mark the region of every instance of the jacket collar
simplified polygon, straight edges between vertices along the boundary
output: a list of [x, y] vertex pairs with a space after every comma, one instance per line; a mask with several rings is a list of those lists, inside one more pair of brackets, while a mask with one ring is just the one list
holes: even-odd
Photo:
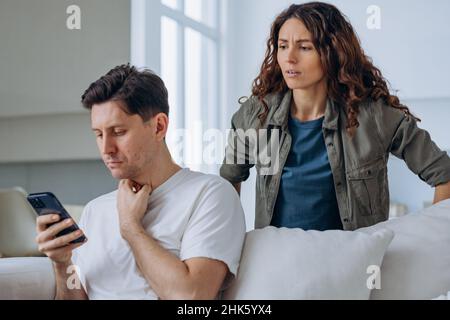
[[[292, 98], [292, 90], [288, 90], [283, 96], [281, 101], [278, 106], [268, 103], [269, 108], [276, 108], [272, 116], [269, 120], [268, 124], [283, 127], [283, 129], [287, 129], [288, 119]], [[339, 114], [336, 103], [332, 99], [328, 98], [323, 123], [323, 127], [332, 130], [337, 130], [338, 126], [338, 120]]]

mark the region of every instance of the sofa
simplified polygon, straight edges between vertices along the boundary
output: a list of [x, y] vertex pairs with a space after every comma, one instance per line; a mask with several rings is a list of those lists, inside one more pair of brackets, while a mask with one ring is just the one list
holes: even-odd
[[[221, 297], [228, 300], [253, 299], [336, 299], [381, 300], [404, 299], [412, 300], [423, 299], [449, 299], [450, 291], [450, 199], [417, 212], [354, 231], [327, 231], [323, 232], [269, 227], [264, 229], [254, 230], [247, 233], [245, 243], [237, 276], [222, 293]], [[55, 280], [50, 260], [45, 257], [11, 257], [0, 259], [0, 299], [52, 299], [55, 294]]]

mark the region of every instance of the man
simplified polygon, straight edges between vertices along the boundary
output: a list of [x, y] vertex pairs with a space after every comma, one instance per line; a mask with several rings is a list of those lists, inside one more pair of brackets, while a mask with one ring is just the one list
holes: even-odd
[[[229, 183], [217, 176], [203, 174], [180, 168], [172, 159], [165, 141], [169, 121], [168, 93], [161, 79], [150, 71], [139, 71], [127, 64], [115, 68], [91, 85], [82, 96], [83, 106], [91, 111], [92, 126], [102, 158], [114, 178], [120, 180], [118, 190], [100, 197], [87, 204], [79, 224], [89, 240], [82, 244], [68, 244], [80, 236], [81, 232], [55, 238], [56, 234], [70, 225], [73, 221], [62, 221], [47, 228], [48, 224], [58, 219], [58, 215], [39, 216], [37, 224], [39, 250], [52, 259], [56, 278], [56, 299], [212, 299], [217, 297], [220, 289], [236, 274], [245, 234], [245, 221], [238, 195]], [[71, 290], [72, 274], [66, 272], [71, 265], [76, 266], [78, 279], [83, 285]]]

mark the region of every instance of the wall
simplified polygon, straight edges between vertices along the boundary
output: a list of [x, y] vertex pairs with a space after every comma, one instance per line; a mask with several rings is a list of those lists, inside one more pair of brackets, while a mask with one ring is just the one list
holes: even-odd
[[49, 191], [53, 192], [60, 200], [63, 204], [80, 205], [84, 205], [91, 200], [101, 195], [112, 191], [117, 188], [117, 183], [111, 176], [109, 171], [101, 161], [60, 161], [56, 162], [4, 164], [0, 166], [0, 188], [9, 188], [15, 186], [19, 186], [25, 189], [29, 193]]
[[[130, 58], [130, 0], [41, 0], [37, 1], [23, 0], [1, 0], [0, 6], [0, 189], [19, 185], [29, 192], [52, 191], [65, 203], [83, 205], [93, 198], [116, 188], [116, 183], [101, 161], [90, 126], [89, 113], [81, 108], [80, 97], [88, 85], [114, 66], [128, 62]], [[66, 26], [67, 15], [66, 10], [69, 5], [78, 5], [81, 10], [81, 30], [69, 30]]]
[[[0, 149], [0, 162], [20, 161], [90, 159], [98, 158], [91, 136], [86, 134], [88, 113], [81, 108], [80, 97], [89, 84], [114, 66], [128, 62], [130, 58], [130, 0], [75, 0], [71, 1], [51, 0], [30, 1], [24, 0], [1, 0], [0, 5]], [[70, 16], [66, 12], [68, 5], [78, 5], [81, 10], [81, 30], [69, 30], [66, 26], [66, 19]], [[55, 145], [59, 149], [55, 155]]]

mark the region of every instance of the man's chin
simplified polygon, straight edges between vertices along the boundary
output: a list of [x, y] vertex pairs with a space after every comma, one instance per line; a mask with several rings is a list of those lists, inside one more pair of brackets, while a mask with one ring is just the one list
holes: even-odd
[[120, 170], [114, 169], [110, 169], [110, 170], [112, 177], [118, 180], [128, 179], [128, 175], [126, 174]]

